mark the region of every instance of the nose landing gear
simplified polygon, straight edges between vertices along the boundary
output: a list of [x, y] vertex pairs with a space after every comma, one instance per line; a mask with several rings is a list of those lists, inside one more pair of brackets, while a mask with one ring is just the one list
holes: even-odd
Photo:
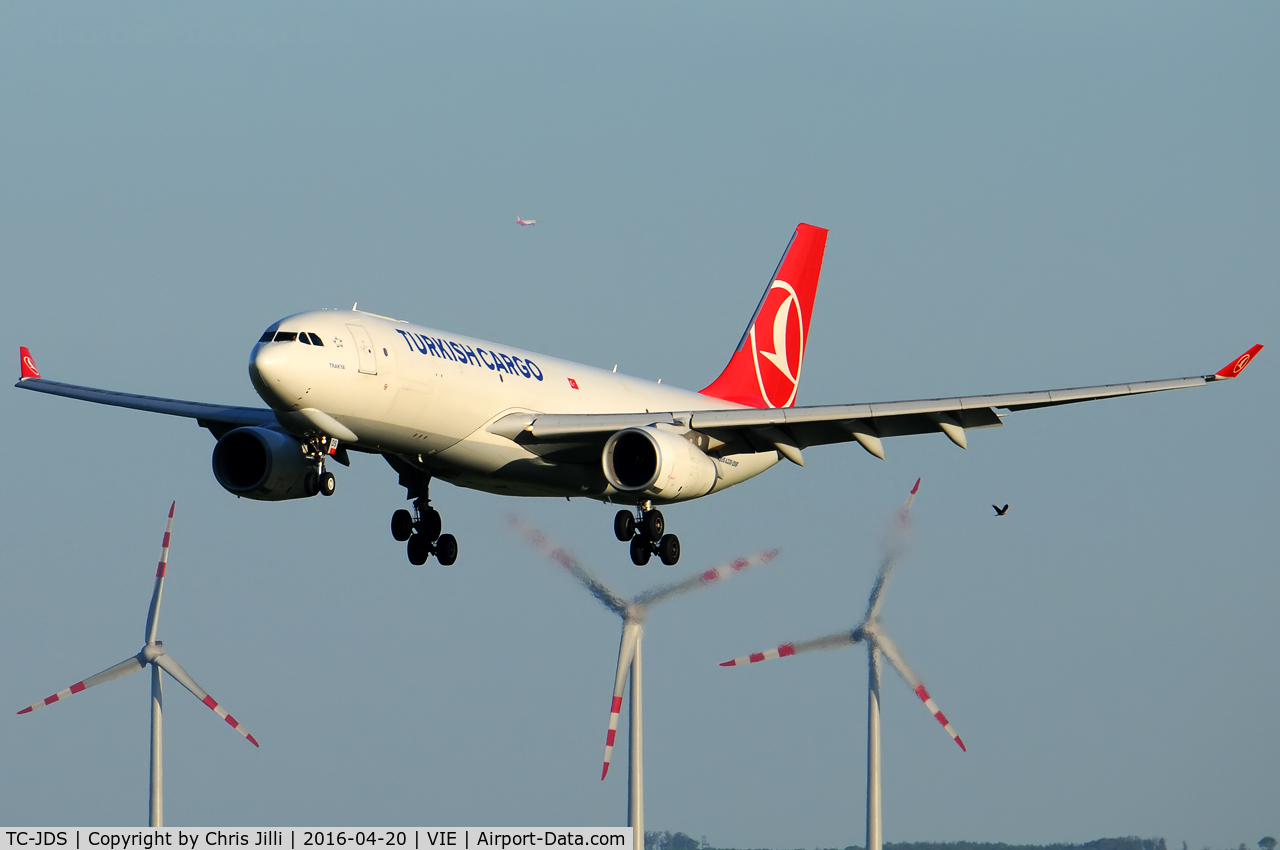
[[306, 459], [315, 463], [316, 470], [308, 472], [304, 480], [304, 489], [307, 496], [321, 495], [332, 496], [336, 490], [336, 477], [325, 469], [326, 458], [337, 451], [338, 442], [336, 438], [328, 438], [322, 435], [310, 437], [303, 445], [303, 454]]
[[660, 511], [652, 508], [650, 502], [646, 502], [638, 509], [639, 519], [629, 511], [621, 510], [615, 515], [614, 530], [618, 540], [629, 543], [631, 559], [638, 566], [645, 566], [655, 552], [666, 566], [672, 566], [678, 562], [680, 555], [680, 545], [678, 537], [673, 534], [666, 534], [664, 517]]

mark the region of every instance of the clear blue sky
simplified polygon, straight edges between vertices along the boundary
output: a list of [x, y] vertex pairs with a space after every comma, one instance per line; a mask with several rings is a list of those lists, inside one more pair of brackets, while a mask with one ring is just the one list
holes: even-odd
[[961, 754], [896, 677], [884, 693], [885, 839], [1051, 842], [1136, 833], [1220, 848], [1280, 833], [1276, 422], [1280, 420], [1280, 7], [1264, 3], [507, 5], [7, 4], [0, 8], [0, 328], [14, 378], [21, 343], [51, 379], [160, 395], [256, 405], [245, 367], [251, 344], [275, 318], [306, 309], [350, 305], [698, 389], [721, 369], [797, 221], [831, 228], [799, 402], [878, 401], [1206, 374], [1258, 341], [1270, 344], [1241, 381], [1184, 392], [1016, 414], [960, 451], [941, 436], [891, 440], [884, 463], [849, 445], [819, 449], [727, 494], [665, 512], [686, 553], [678, 568], [633, 568], [600, 503], [509, 500], [437, 485], [432, 495], [462, 547], [458, 566], [412, 568], [386, 528], [404, 493], [383, 461], [359, 457], [331, 498], [272, 505], [232, 499], [210, 475], [211, 437], [190, 422], [0, 389], [0, 647], [0, 824], [141, 824], [146, 821], [147, 677], [115, 682], [28, 717], [9, 713], [138, 651], [165, 509], [179, 501], [160, 635], [171, 652], [263, 742], [256, 751], [170, 682], [167, 718], [167, 820], [179, 825], [621, 824], [626, 772], [598, 781], [618, 632], [614, 618], [504, 530], [513, 508], [568, 543], [616, 589], [629, 593], [736, 554], [776, 545], [784, 555], [770, 567], [656, 611], [646, 641], [648, 824], [739, 847], [843, 846], [863, 840], [865, 655], [851, 650], [726, 671], [718, 660], [856, 623], [874, 573], [881, 531], [913, 480], [923, 475], [914, 548], [887, 596], [886, 624], [970, 746]]

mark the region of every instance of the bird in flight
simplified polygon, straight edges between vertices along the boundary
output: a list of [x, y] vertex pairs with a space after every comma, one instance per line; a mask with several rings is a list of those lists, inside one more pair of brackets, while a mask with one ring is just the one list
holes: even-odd
[[537, 224], [536, 220], [524, 220], [517, 214], [517, 223], [522, 226], [532, 226]]
[[1003, 507], [1000, 507], [993, 505], [992, 506], [995, 511], [995, 516], [1005, 516], [1009, 508], [1009, 504], [1006, 503]]

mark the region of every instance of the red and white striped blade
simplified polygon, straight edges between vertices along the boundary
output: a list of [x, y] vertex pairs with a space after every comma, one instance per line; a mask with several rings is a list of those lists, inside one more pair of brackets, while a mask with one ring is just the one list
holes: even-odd
[[615, 676], [615, 685], [612, 698], [601, 779], [603, 781], [608, 774], [622, 703], [622, 697], [629, 676], [636, 645], [640, 635], [641, 626], [637, 621], [625, 621], [620, 642], [618, 665]]
[[780, 551], [776, 549], [769, 549], [744, 558], [737, 558], [724, 564], [704, 570], [688, 579], [651, 589], [640, 594], [635, 600], [636, 604], [643, 606], [649, 606], [689, 591], [714, 584], [749, 567], [760, 564], [766, 564], [773, 560]]
[[795, 655], [810, 651], [831, 649], [849, 645], [862, 640], [856, 629], [838, 633], [802, 642], [787, 643], [771, 649], [741, 657], [725, 662], [721, 662], [719, 666], [729, 667], [743, 665], [767, 660]]
[[171, 655], [164, 654], [157, 657], [154, 662], [168, 673], [256, 747], [260, 746], [255, 738], [224, 708], [203, 689], [196, 682]]
[[869, 596], [867, 612], [863, 622], [874, 622], [878, 617], [888, 579], [893, 570], [906, 551], [911, 524], [911, 510], [922, 480], [918, 478], [903, 506], [899, 510], [892, 528], [885, 543], [885, 549], [875, 583]]
[[163, 585], [168, 563], [170, 540], [176, 503], [176, 499], [171, 504], [162, 541], [161, 551], [156, 574], [155, 583], [147, 618], [145, 633], [145, 639], [148, 644], [155, 642]]
[[40, 702], [34, 704], [17, 712], [17, 714], [25, 714], [52, 704], [96, 685], [129, 675], [143, 669], [146, 665], [138, 656], [134, 656], [95, 675], [74, 684], [68, 688], [62, 690]]
[[896, 644], [887, 636], [877, 632], [874, 638], [875, 644], [913, 689], [929, 711], [962, 750], [967, 752], [966, 746], [947, 718], [927, 691], [923, 683], [906, 662]]
[[903, 511], [910, 510], [917, 495], [922, 479], [918, 478], [910, 492], [907, 500], [903, 507]]

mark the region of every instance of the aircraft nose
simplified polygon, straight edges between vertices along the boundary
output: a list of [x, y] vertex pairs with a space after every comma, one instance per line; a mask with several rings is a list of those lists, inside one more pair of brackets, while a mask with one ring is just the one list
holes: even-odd
[[300, 394], [297, 388], [298, 379], [296, 358], [291, 355], [291, 344], [287, 343], [260, 343], [250, 357], [249, 372], [252, 384], [259, 395], [267, 404], [274, 408], [287, 410], [296, 408], [300, 401]]

